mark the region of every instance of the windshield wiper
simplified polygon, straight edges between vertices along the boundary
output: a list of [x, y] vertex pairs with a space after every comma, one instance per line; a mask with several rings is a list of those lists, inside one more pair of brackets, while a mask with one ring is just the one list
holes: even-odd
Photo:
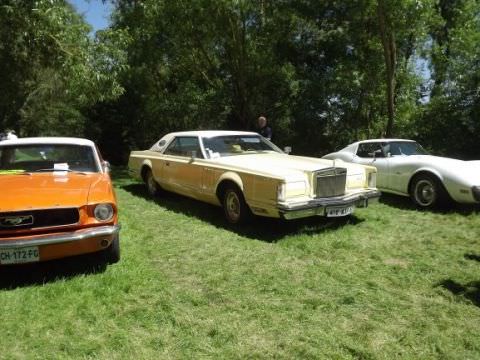
[[86, 175], [86, 173], [85, 172], [77, 171], [69, 169], [64, 169], [48, 168], [45, 168], [41, 169], [37, 169], [30, 172], [71, 172]]

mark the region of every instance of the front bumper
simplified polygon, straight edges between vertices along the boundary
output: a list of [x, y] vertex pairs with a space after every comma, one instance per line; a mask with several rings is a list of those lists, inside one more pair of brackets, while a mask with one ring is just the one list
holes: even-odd
[[24, 236], [4, 238], [0, 238], [0, 251], [12, 249], [12, 250], [25, 248], [38, 247], [39, 257], [37, 261], [44, 261], [56, 259], [78, 255], [96, 252], [107, 248], [118, 235], [121, 227], [119, 224], [87, 228], [69, 232]]
[[328, 198], [320, 198], [311, 200], [305, 203], [297, 204], [282, 204], [278, 206], [278, 210], [282, 218], [287, 219], [294, 219], [315, 216], [325, 216], [327, 208], [332, 207], [349, 207], [349, 206], [361, 208], [366, 207], [370, 204], [377, 202], [381, 194], [381, 192], [377, 190], [369, 190], [363, 192], [336, 197]]

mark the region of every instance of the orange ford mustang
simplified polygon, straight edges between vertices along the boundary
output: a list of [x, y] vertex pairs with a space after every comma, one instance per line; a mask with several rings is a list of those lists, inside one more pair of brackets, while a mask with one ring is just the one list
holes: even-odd
[[120, 226], [118, 222], [116, 199], [108, 169], [108, 163], [103, 161], [94, 143], [88, 140], [73, 138], [25, 138], [12, 140], [0, 141], [0, 265], [18, 264], [50, 260], [95, 252], [104, 263], [114, 263], [120, 260], [119, 235]]

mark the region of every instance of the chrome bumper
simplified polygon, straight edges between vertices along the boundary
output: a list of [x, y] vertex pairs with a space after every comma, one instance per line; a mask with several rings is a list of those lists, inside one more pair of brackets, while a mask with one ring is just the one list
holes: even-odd
[[119, 232], [121, 227], [118, 223], [117, 225], [101, 226], [88, 228], [66, 233], [41, 235], [31, 236], [27, 237], [7, 238], [9, 240], [1, 239], [0, 237], [0, 249], [4, 249], [34, 246], [48, 245], [79, 241], [97, 237], [117, 235]]
[[361, 193], [337, 197], [327, 198], [320, 198], [311, 200], [306, 203], [288, 205], [290, 204], [284, 204], [277, 206], [281, 217], [285, 219], [293, 219], [314, 216], [325, 216], [325, 212], [328, 207], [346, 207], [351, 206], [361, 208], [366, 207], [370, 204], [377, 202], [381, 194], [381, 192], [377, 190], [370, 190]]

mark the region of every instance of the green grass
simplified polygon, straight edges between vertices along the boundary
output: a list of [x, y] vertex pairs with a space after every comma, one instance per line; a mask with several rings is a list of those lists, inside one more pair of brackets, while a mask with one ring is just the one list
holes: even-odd
[[410, 358], [427, 359], [479, 359], [480, 355], [480, 220], [477, 208], [455, 208], [445, 212], [418, 212], [403, 198], [385, 196], [380, 204], [357, 211], [349, 221], [327, 221], [320, 218], [289, 222], [256, 218], [253, 223], [240, 229], [232, 229], [223, 221], [221, 209], [171, 194], [150, 200], [143, 186], [119, 174], [115, 182], [121, 210], [122, 262], [93, 272], [83, 258], [74, 265], [64, 262], [56, 262], [25, 270], [14, 268], [0, 273], [0, 359], [68, 358], [141, 359], [166, 358], [301, 358], [374, 359]]

